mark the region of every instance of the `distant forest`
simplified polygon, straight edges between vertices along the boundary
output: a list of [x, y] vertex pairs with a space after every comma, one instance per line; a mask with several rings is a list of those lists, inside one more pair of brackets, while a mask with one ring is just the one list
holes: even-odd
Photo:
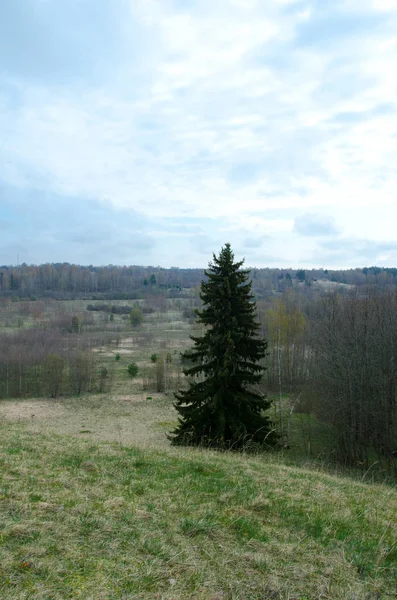
[[[23, 298], [46, 297], [65, 299], [84, 297], [91, 299], [133, 299], [145, 297], [149, 294], [161, 294], [163, 290], [168, 290], [167, 294], [176, 297], [183, 294], [183, 290], [199, 286], [204, 276], [204, 269], [189, 269], [173, 267], [169, 268], [133, 266], [82, 266], [66, 263], [56, 263], [36, 266], [24, 264], [17, 266], [0, 266], [0, 295], [4, 297], [19, 297]], [[395, 285], [397, 281], [397, 268], [366, 267], [347, 270], [304, 269], [252, 268], [253, 290], [257, 298], [265, 298], [275, 292], [283, 293], [294, 287], [303, 285], [321, 290], [329, 284], [333, 286], [375, 286], [381, 289]]]

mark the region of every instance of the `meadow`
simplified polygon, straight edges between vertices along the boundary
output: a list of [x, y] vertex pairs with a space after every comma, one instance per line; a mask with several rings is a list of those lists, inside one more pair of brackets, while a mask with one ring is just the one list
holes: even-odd
[[[185, 315], [191, 301], [155, 306], [136, 329], [120, 315], [93, 314], [93, 321], [78, 334], [91, 339], [96, 371], [105, 368], [111, 382], [110, 391], [51, 398], [47, 396], [0, 400], [0, 597], [5, 600], [111, 599], [294, 600], [385, 600], [397, 597], [397, 489], [387, 480], [380, 484], [372, 471], [346, 472], [331, 464], [325, 452], [330, 432], [311, 415], [291, 412], [287, 395], [284, 402], [289, 418], [290, 448], [273, 454], [228, 453], [171, 447], [166, 435], [177, 422], [171, 392], [184, 382], [179, 357], [196, 325]], [[56, 303], [42, 304], [39, 316], [16, 302], [2, 312], [0, 324], [10, 332], [49, 320], [58, 310]], [[63, 303], [63, 314], [83, 316], [87, 302], [71, 301]], [[132, 361], [139, 366], [138, 376], [130, 378], [126, 369]]]

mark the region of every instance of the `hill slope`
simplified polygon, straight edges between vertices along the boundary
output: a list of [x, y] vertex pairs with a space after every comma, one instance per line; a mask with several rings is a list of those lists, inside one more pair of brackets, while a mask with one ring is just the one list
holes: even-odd
[[280, 464], [275, 457], [251, 457], [190, 450], [145, 450], [84, 439], [27, 432], [22, 425], [2, 423], [0, 427], [0, 596], [3, 600], [36, 599], [189, 599], [334, 599], [391, 599], [397, 596], [397, 494], [394, 488], [362, 483]]

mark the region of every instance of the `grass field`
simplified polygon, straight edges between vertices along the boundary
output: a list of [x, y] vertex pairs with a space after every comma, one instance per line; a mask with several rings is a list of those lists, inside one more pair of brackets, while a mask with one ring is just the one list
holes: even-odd
[[42, 399], [20, 400], [0, 402], [0, 417], [10, 422], [22, 424], [25, 430], [33, 434], [58, 435], [68, 435], [87, 438], [94, 443], [102, 441], [117, 442], [123, 445], [137, 445], [141, 447], [161, 448], [170, 447], [166, 435], [176, 423], [177, 417], [172, 405], [172, 399], [161, 394], [153, 394], [149, 396], [143, 393], [125, 394], [123, 395], [89, 395], [81, 397], [47, 401]]
[[159, 397], [139, 402], [116, 399], [87, 398], [53, 407], [53, 412], [40, 400], [31, 403], [15, 402], [3, 404], [0, 431], [0, 515], [0, 596], [3, 600], [80, 598], [85, 599], [265, 599], [312, 600], [321, 598], [371, 600], [397, 597], [397, 491], [392, 487], [362, 483], [313, 470], [287, 466], [278, 455], [251, 456], [169, 448], [165, 435], [174, 418], [169, 399]]

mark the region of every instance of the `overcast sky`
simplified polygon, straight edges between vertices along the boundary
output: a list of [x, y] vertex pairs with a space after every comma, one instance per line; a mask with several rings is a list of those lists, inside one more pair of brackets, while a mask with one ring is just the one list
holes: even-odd
[[345, 268], [374, 265], [397, 266], [397, 0], [0, 0], [0, 264], [60, 262], [87, 264], [132, 264], [191, 267], [203, 267], [227, 240], [239, 259], [245, 256], [248, 266]]

